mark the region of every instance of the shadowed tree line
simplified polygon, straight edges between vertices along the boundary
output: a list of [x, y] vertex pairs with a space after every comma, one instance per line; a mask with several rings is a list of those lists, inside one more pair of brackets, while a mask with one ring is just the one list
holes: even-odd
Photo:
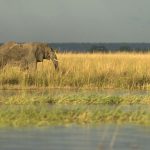
[[150, 43], [50, 43], [51, 46], [57, 49], [58, 49], [59, 52], [72, 52], [76, 53], [81, 52], [112, 52], [124, 51], [131, 52], [135, 51], [136, 52], [148, 52], [150, 49]]

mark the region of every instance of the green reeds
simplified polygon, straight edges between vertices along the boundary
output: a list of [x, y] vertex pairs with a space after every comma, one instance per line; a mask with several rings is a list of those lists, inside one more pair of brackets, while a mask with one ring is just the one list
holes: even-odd
[[112, 123], [134, 123], [139, 124], [150, 125], [150, 112], [148, 112], [142, 108], [139, 107], [138, 109], [134, 110], [122, 109], [122, 107], [118, 107], [114, 108], [108, 107], [109, 108], [95, 106], [91, 108], [86, 106], [78, 107], [72, 107], [68, 106], [68, 107], [61, 106], [53, 107], [45, 105], [37, 105], [39, 106], [31, 105], [23, 105], [19, 106], [13, 106], [1, 107], [0, 112], [0, 127], [8, 127], [13, 126], [13, 127], [34, 126], [43, 126], [58, 125], [79, 124], [91, 124]]
[[5, 97], [7, 96], [0, 96], [0, 126], [2, 127], [11, 126], [15, 127], [30, 126], [44, 126], [57, 125], [80, 124], [90, 124], [113, 123], [134, 123], [139, 124], [150, 125], [150, 111], [149, 107], [150, 103], [150, 96], [106, 96], [95, 94], [88, 94], [84, 93], [79, 94], [69, 94], [43, 95], [26, 95], [26, 94], [11, 96]]

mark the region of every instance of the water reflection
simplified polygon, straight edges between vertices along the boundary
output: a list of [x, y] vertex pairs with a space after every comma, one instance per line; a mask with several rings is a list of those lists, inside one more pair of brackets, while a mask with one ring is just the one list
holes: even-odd
[[1, 129], [0, 132], [0, 149], [5, 150], [61, 150], [108, 150], [112, 149], [117, 150], [149, 150], [150, 132], [150, 128], [141, 126], [134, 126], [128, 125], [124, 126], [106, 125], [102, 125], [98, 127], [82, 127], [80, 126], [62, 127], [36, 128], [32, 129], [33, 128], [19, 129]]
[[95, 94], [107, 96], [126, 96], [131, 95], [135, 96], [133, 95], [142, 96], [147, 96], [149, 95], [150, 97], [150, 91], [144, 90], [128, 90], [112, 89], [96, 90], [89, 90], [73, 89], [51, 89], [47, 90], [43, 89], [45, 90], [0, 90], [0, 96], [10, 96], [26, 94], [31, 95], [29, 94], [34, 95], [52, 95], [69, 94]]

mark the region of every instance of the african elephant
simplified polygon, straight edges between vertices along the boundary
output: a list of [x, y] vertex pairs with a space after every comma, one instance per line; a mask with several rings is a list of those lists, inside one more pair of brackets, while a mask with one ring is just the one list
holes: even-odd
[[[10, 42], [5, 44], [0, 47], [0, 64], [2, 64], [4, 65], [0, 65], [1, 67], [7, 64], [8, 63], [19, 62], [21, 66], [21, 68], [26, 69], [28, 69], [28, 65], [33, 62], [35, 62], [35, 68], [37, 68], [37, 63], [39, 62], [43, 62], [44, 59], [52, 60], [53, 64], [54, 64], [55, 70], [59, 70], [57, 57], [54, 50], [47, 45], [49, 44], [43, 43], [26, 43], [18, 44], [14, 42]], [[2, 60], [5, 60], [4, 63], [2, 63]]]
[[47, 46], [39, 45], [41, 46], [37, 46], [35, 50], [36, 65], [36, 69], [37, 67], [37, 62], [43, 62], [44, 59], [51, 60], [52, 60], [53, 63], [56, 70], [58, 70], [58, 60], [54, 50], [52, 49], [54, 48], [50, 48]]

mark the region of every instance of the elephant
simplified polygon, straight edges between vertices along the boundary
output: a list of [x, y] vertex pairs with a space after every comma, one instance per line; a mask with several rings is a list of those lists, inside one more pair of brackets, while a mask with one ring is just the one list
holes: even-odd
[[44, 59], [51, 60], [52, 60], [53, 64], [55, 68], [55, 70], [59, 70], [58, 61], [57, 57], [53, 48], [49, 47], [50, 46], [46, 43], [35, 42], [31, 43], [21, 43], [21, 44], [13, 42], [9, 42], [1, 46], [0, 47], [0, 67], [2, 67], [8, 63], [14, 64], [12, 63], [17, 62], [19, 62], [22, 69], [27, 69], [29, 68], [29, 64], [33, 62], [35, 63], [35, 69], [37, 69], [37, 63], [39, 62], [43, 62]]
[[37, 67], [37, 63], [39, 62], [43, 62], [44, 59], [51, 60], [52, 60], [53, 64], [54, 64], [55, 70], [59, 70], [58, 65], [58, 61], [57, 57], [53, 48], [49, 48], [48, 46], [39, 45], [41, 46], [37, 46], [35, 50], [36, 65], [36, 69]]

